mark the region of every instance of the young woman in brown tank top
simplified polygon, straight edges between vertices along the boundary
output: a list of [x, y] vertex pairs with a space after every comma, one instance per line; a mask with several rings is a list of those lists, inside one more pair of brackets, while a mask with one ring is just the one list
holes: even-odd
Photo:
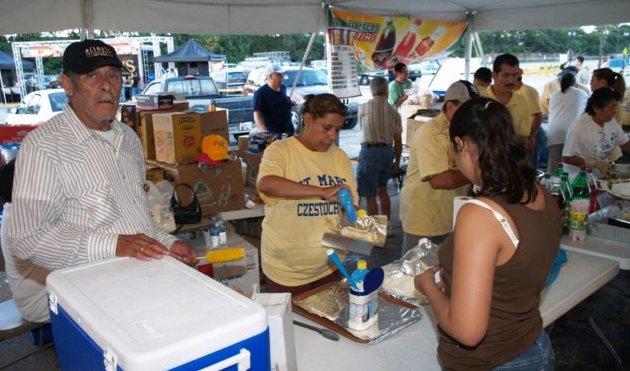
[[436, 268], [414, 278], [416, 288], [427, 296], [437, 316], [440, 333], [438, 353], [443, 368], [448, 369], [553, 370], [553, 352], [547, 335], [543, 329], [539, 310], [540, 292], [557, 252], [562, 228], [561, 211], [537, 181], [535, 169], [530, 166], [525, 147], [515, 133], [510, 113], [503, 105], [489, 98], [474, 98], [463, 104], [452, 118], [450, 133], [458, 169], [479, 189], [478, 196], [472, 203], [463, 206], [457, 215], [455, 231], [442, 245], [439, 253], [443, 285], [438, 286], [433, 279]]

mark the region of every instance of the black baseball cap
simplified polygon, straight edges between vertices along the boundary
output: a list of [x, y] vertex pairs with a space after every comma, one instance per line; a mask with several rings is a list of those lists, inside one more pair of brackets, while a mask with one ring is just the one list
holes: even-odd
[[81, 75], [86, 74], [98, 68], [106, 66], [114, 66], [122, 69], [124, 68], [114, 48], [100, 40], [87, 39], [82, 41], [70, 44], [65, 50], [63, 56], [63, 73], [73, 73]]

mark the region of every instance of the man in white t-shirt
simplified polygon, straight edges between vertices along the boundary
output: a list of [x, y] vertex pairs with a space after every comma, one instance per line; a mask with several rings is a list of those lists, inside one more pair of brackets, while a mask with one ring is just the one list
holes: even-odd
[[620, 157], [619, 152], [614, 150], [619, 146], [623, 152], [630, 152], [630, 141], [619, 124], [614, 119], [618, 106], [618, 93], [606, 88], [602, 88], [595, 91], [587, 101], [586, 112], [579, 117], [569, 128], [565, 145], [562, 154], [562, 160], [566, 164], [565, 168], [569, 173], [570, 178], [575, 175], [581, 166], [607, 171], [609, 161], [613, 161]]

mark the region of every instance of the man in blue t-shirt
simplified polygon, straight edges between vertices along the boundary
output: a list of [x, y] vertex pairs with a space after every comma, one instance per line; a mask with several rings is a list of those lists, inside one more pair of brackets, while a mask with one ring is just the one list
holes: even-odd
[[266, 84], [260, 87], [254, 94], [254, 119], [258, 128], [263, 132], [268, 132], [276, 134], [286, 133], [290, 136], [294, 134], [294, 128], [291, 119], [291, 104], [286, 92], [284, 85], [282, 84], [283, 78], [282, 74], [270, 68], [266, 72]]

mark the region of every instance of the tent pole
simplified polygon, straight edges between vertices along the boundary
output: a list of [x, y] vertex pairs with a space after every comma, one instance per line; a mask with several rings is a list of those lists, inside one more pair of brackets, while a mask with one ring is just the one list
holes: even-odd
[[468, 80], [470, 72], [470, 63], [472, 51], [472, 44], [474, 24], [474, 18], [477, 11], [471, 10], [466, 11], [466, 17], [469, 23], [467, 29], [466, 35], [465, 50], [465, 71], [464, 80]]
[[94, 37], [94, 28], [93, 5], [93, 0], [81, 0], [82, 12], [82, 21], [84, 33], [81, 31], [81, 37], [85, 39], [85, 38], [90, 39]]
[[604, 26], [604, 27], [601, 34], [599, 46], [599, 53], [598, 68], [601, 68], [602, 66], [603, 54], [603, 50], [605, 42], [605, 39], [607, 31], [607, 26]]
[[[4, 92], [4, 86], [2, 78], [2, 71], [0, 68], [0, 91], [2, 91], [3, 103], [3, 104], [7, 104], [7, 101], [6, 96]], [[9, 90], [11, 93], [11, 89], [9, 86]]]
[[301, 74], [302, 70], [307, 58], [309, 55], [314, 41], [316, 36], [316, 31], [312, 31], [311, 36], [303, 57], [292, 86], [289, 95], [289, 99], [291, 99], [295, 88], [297, 84], [297, 82], [301, 76]]

